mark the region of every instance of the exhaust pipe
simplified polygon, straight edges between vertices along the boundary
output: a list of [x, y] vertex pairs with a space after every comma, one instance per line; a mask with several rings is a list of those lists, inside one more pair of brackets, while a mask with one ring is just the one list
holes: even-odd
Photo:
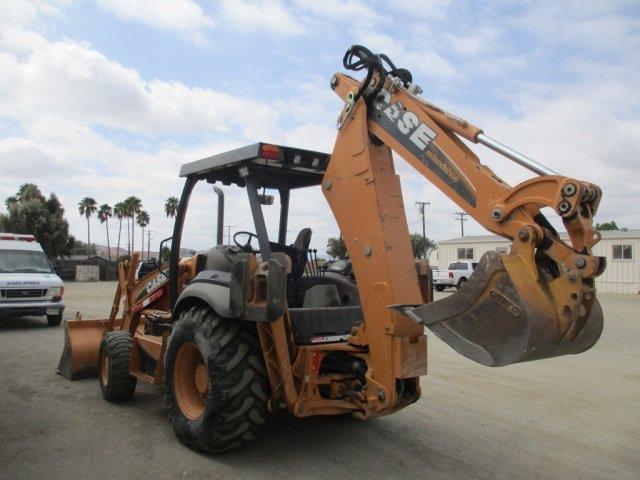
[[224, 217], [224, 192], [218, 186], [214, 186], [213, 188], [218, 197], [217, 223], [217, 230], [216, 245], [223, 245], [223, 239]]

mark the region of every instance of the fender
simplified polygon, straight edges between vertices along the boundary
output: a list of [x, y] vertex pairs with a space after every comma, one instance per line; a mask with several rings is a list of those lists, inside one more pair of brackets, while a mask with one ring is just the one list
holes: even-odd
[[196, 299], [206, 303], [219, 315], [226, 318], [238, 318], [232, 312], [229, 306], [229, 297], [231, 276], [229, 272], [225, 272], [213, 270], [206, 270], [199, 273], [181, 293], [176, 302], [173, 313], [174, 318], [177, 318], [181, 312], [190, 306]]

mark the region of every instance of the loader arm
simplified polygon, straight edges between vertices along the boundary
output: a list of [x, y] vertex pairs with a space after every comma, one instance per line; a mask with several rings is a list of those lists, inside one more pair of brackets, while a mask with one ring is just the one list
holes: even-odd
[[[355, 70], [367, 68], [367, 77], [361, 82], [339, 72], [333, 76], [331, 86], [345, 104], [338, 120], [338, 148], [342, 137], [348, 137], [352, 147], [347, 160], [343, 149], [336, 151], [341, 158], [332, 163], [348, 161], [352, 165], [334, 166], [337, 174], [357, 173], [363, 154], [357, 150], [367, 148], [370, 156], [380, 156], [376, 149], [392, 149], [489, 231], [514, 241], [511, 254], [502, 256], [492, 253], [483, 257], [465, 289], [447, 299], [418, 307], [406, 304], [396, 306], [397, 310], [430, 328], [460, 353], [487, 365], [504, 365], [515, 362], [579, 352], [590, 348], [597, 340], [602, 329], [602, 313], [595, 297], [594, 278], [605, 270], [604, 258], [591, 255], [591, 248], [600, 238], [591, 225], [601, 197], [601, 189], [594, 184], [558, 175], [484, 135], [481, 129], [417, 97], [419, 88], [412, 84], [409, 72], [394, 67], [387, 57], [373, 54], [363, 47], [353, 46], [345, 56], [344, 67]], [[535, 172], [537, 176], [512, 187], [479, 160], [461, 139], [484, 144]], [[539, 210], [548, 206], [561, 217], [572, 244], [564, 242]], [[347, 227], [334, 208], [340, 200], [333, 195], [326, 195], [342, 230]], [[359, 258], [353, 258], [354, 268], [358, 279]], [[382, 59], [391, 67], [388, 71], [383, 65]], [[362, 127], [349, 124], [361, 122]], [[403, 263], [407, 259], [394, 258]], [[393, 243], [389, 238], [384, 245]]]

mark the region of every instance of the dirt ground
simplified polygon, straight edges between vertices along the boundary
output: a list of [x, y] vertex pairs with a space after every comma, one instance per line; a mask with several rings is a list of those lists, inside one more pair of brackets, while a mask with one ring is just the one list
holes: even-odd
[[[304, 478], [322, 480], [360, 477], [381, 478], [590, 479], [639, 479], [640, 471], [640, 296], [600, 295], [605, 314], [605, 330], [599, 343], [585, 354], [494, 369], [480, 366], [456, 354], [434, 336], [430, 336], [430, 374], [422, 380], [423, 399], [397, 414], [367, 422], [341, 418], [314, 418], [298, 420], [282, 415], [272, 417], [261, 439], [244, 449], [212, 457], [195, 453], [180, 444], [166, 419], [160, 388], [140, 384], [131, 402], [117, 405], [102, 400], [96, 379], [70, 382], [54, 373], [63, 344], [63, 327], [49, 328], [43, 319], [0, 319], [0, 479], [141, 478], [167, 479], [184, 478], [241, 479]], [[66, 318], [72, 318], [79, 309], [86, 318], [106, 316], [115, 286], [111, 283], [69, 283], [66, 287]]]

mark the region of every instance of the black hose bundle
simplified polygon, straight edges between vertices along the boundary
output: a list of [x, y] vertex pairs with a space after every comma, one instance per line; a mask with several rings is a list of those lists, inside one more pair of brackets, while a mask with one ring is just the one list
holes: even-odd
[[[354, 105], [364, 93], [367, 103], [372, 99], [376, 98], [378, 94], [382, 89], [387, 75], [399, 78], [405, 87], [409, 86], [412, 81], [412, 75], [408, 70], [396, 67], [386, 54], [374, 54], [368, 49], [361, 45], [352, 45], [346, 52], [343, 58], [343, 65], [345, 69], [355, 71], [367, 69], [367, 74], [354, 98]], [[374, 73], [378, 73], [376, 83], [370, 91], [367, 91], [373, 80]], [[385, 68], [384, 63], [390, 68]]]

